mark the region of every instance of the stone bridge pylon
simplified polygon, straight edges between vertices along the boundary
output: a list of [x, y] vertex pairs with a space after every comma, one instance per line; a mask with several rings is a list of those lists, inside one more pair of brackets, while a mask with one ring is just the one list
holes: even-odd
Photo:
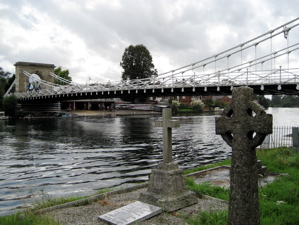
[[54, 83], [54, 77], [50, 75], [50, 72], [54, 73], [55, 64], [36, 63], [34, 62], [17, 62], [14, 64], [15, 68], [15, 76], [16, 74], [15, 86], [16, 92], [20, 92], [27, 91], [28, 89], [29, 81], [28, 77], [23, 74], [23, 71], [26, 71], [31, 74], [36, 74], [43, 80]]

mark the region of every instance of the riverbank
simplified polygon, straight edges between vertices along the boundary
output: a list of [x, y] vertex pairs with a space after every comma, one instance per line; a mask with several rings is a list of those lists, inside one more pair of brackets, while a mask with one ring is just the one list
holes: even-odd
[[107, 115], [116, 116], [122, 116], [139, 115], [157, 115], [161, 114], [161, 112], [151, 111], [132, 110], [116, 110], [112, 111], [106, 110], [76, 110], [72, 111], [63, 111], [64, 113], [73, 115], [78, 116], [103, 116]]

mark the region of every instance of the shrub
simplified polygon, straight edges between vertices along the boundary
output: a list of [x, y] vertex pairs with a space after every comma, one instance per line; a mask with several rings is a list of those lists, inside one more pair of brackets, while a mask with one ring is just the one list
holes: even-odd
[[172, 109], [173, 113], [177, 113], [179, 110], [180, 102], [176, 100], [173, 100], [171, 104], [172, 105]]
[[4, 98], [2, 103], [3, 107], [3, 109], [5, 112], [6, 116], [14, 117], [16, 115], [17, 99], [14, 95], [10, 95], [10, 96]]
[[192, 101], [190, 105], [191, 105], [192, 109], [197, 112], [201, 112], [203, 111], [204, 103], [202, 101], [198, 100], [193, 100], [195, 101]]

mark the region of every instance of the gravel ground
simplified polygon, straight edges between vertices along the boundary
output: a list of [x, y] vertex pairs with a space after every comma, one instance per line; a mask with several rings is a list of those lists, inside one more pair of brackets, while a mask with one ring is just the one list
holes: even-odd
[[[45, 215], [50, 216], [54, 218], [64, 225], [107, 225], [108, 223], [104, 221], [98, 219], [99, 216], [131, 203], [138, 200], [140, 193], [146, 191], [146, 188], [142, 188], [126, 193], [117, 194], [108, 196], [105, 198], [84, 206], [72, 207], [71, 206], [64, 208], [56, 209], [49, 212], [45, 213]], [[199, 202], [196, 204], [171, 213], [162, 213], [145, 221], [139, 222], [138, 224], [146, 225], [171, 224], [180, 225], [187, 224], [185, 220], [180, 216], [184, 215], [189, 217], [193, 215], [197, 215], [200, 211], [207, 211], [220, 210], [227, 209], [228, 204], [221, 200], [213, 198], [207, 196], [203, 199], [199, 199]]]

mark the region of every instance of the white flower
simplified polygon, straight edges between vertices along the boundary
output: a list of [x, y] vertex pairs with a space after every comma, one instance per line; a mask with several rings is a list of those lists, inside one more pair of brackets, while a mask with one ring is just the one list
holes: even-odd
[[281, 205], [279, 204], [287, 203], [283, 201], [278, 201], [277, 200], [276, 205]]

